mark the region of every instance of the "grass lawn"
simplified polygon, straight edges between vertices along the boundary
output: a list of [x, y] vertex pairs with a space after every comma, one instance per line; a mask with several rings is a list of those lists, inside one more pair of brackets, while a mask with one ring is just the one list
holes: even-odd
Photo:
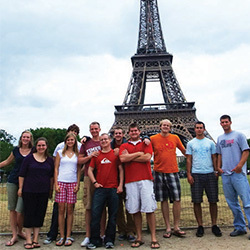
[[[182, 208], [181, 217], [181, 227], [188, 228], [197, 227], [196, 222], [193, 211], [193, 205], [191, 201], [190, 190], [190, 186], [188, 183], [186, 178], [182, 179], [181, 180], [182, 196], [182, 200], [181, 204]], [[218, 224], [221, 226], [231, 226], [233, 222], [232, 214], [228, 207], [224, 197], [222, 187], [221, 178], [219, 178], [219, 191], [218, 214]], [[5, 184], [0, 184], [0, 233], [5, 233], [10, 232], [9, 219], [9, 213], [7, 209], [7, 199], [6, 188]], [[83, 193], [83, 183], [81, 183], [80, 190], [78, 194], [78, 200], [75, 207], [75, 213], [74, 220], [73, 231], [85, 231], [84, 209], [82, 201]], [[204, 201], [202, 205], [203, 209], [203, 218], [205, 226], [210, 226], [209, 204], [208, 204], [206, 196], [204, 196]], [[45, 219], [44, 225], [41, 231], [46, 232], [48, 231], [50, 224], [52, 209], [53, 205], [53, 201], [49, 201], [48, 206], [47, 213]], [[158, 209], [156, 210], [157, 228], [164, 228], [164, 223], [163, 218], [161, 213], [160, 204], [158, 204]], [[143, 226], [146, 228], [145, 216], [144, 215]], [[172, 214], [170, 212], [170, 220], [173, 221]], [[172, 205], [169, 206], [172, 212]]]

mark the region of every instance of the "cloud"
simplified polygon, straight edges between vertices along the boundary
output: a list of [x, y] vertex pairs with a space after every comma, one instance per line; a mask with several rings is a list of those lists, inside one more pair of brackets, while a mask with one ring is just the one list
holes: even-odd
[[[110, 52], [122, 55], [129, 48], [126, 43], [130, 40], [130, 45], [135, 42], [138, 26], [134, 26], [130, 20], [128, 25], [125, 20], [120, 17], [124, 15], [124, 10], [131, 10], [126, 13], [127, 18], [132, 17], [137, 23], [137, 11], [139, 7], [137, 3], [136, 9], [134, 1], [118, 1], [110, 0], [108, 4], [103, 0], [87, 1], [78, 0], [72, 1], [45, 1], [41, 0], [35, 1], [25, 1], [10, 1], [15, 4], [15, 8], [8, 2], [2, 1], [1, 21], [2, 35], [2, 48], [5, 55], [21, 54], [52, 55], [60, 56], [65, 55], [74, 55], [79, 54], [86, 55]], [[131, 35], [131, 27], [132, 27], [134, 39], [128, 39]], [[111, 7], [115, 5], [115, 10]]]
[[[221, 132], [219, 123], [215, 123], [223, 113], [231, 114], [234, 121], [235, 129], [243, 130], [250, 138], [250, 132], [249, 128], [250, 120], [245, 115], [250, 108], [249, 98], [245, 98], [245, 102], [238, 102], [241, 97], [238, 92], [243, 93], [246, 89], [246, 82], [250, 82], [250, 73], [248, 59], [250, 55], [250, 45], [242, 45], [235, 49], [215, 55], [205, 54], [192, 55], [191, 53], [183, 53], [175, 55], [173, 66], [182, 89], [188, 101], [195, 101], [197, 110], [197, 118], [207, 123], [210, 128], [209, 132], [216, 138]], [[240, 122], [244, 120], [244, 123]]]
[[250, 102], [249, 98], [250, 94], [250, 86], [245, 84], [244, 85], [244, 81], [242, 85], [242, 86], [238, 88], [239, 89], [235, 91], [235, 96], [236, 102], [241, 103], [249, 104], [248, 103]]
[[[125, 94], [131, 72], [130, 67], [130, 63], [127, 59], [118, 59], [108, 55], [98, 55], [100, 56], [85, 57], [81, 56], [60, 58], [36, 57], [26, 57], [25, 64], [23, 64], [23, 57], [16, 58], [15, 62], [19, 67], [18, 74], [13, 78], [9, 79], [5, 78], [5, 85], [10, 87], [7, 97], [2, 99], [1, 117], [5, 117], [4, 121], [1, 122], [3, 127], [9, 127], [10, 132], [17, 130], [16, 123], [9, 123], [15, 116], [20, 122], [20, 126], [26, 128], [40, 126], [65, 127], [74, 122], [80, 125], [84, 123], [85, 129], [85, 135], [88, 130], [88, 124], [94, 120], [98, 120], [102, 123], [108, 123], [102, 127], [107, 132], [114, 121], [114, 104], [121, 104]], [[123, 69], [122, 74], [119, 69]]]
[[175, 1], [158, 1], [161, 16], [162, 26], [167, 47], [170, 52], [176, 51], [179, 52], [207, 53], [214, 54], [233, 49], [239, 46], [240, 44], [249, 43], [250, 37], [249, 31], [250, 27], [249, 16], [249, 1], [245, 0], [242, 0], [240, 4], [233, 1], [229, 1], [223, 0], [219, 1], [215, 0], [205, 1], [193, 0], [192, 2], [183, 0], [177, 2]]

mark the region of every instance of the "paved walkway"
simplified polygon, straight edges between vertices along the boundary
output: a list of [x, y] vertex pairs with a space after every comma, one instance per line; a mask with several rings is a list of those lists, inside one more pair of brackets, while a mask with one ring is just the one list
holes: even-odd
[[[187, 234], [185, 238], [180, 238], [173, 236], [169, 239], [164, 239], [162, 236], [164, 231], [157, 231], [157, 236], [162, 250], [169, 249], [183, 249], [187, 250], [196, 249], [209, 250], [213, 249], [220, 250], [224, 249], [241, 250], [250, 249], [250, 240], [248, 240], [248, 235], [246, 235], [235, 237], [230, 237], [229, 234], [232, 230], [232, 228], [222, 228], [223, 237], [215, 237], [211, 232], [210, 228], [205, 228], [205, 234], [203, 237], [199, 238], [195, 236], [195, 230], [186, 230]], [[13, 247], [6, 247], [5, 243], [11, 236], [0, 236], [0, 249], [8, 249], [15, 250], [24, 249], [23, 245], [24, 241], [20, 239]], [[80, 247], [80, 244], [84, 237], [82, 234], [74, 234], [75, 241], [72, 246], [66, 249], [85, 249], [84, 247]], [[131, 250], [130, 244], [125, 241], [118, 241], [118, 239], [115, 243], [115, 249], [120, 250]], [[65, 247], [60, 248], [56, 246], [54, 242], [49, 245], [43, 245], [42, 243], [46, 236], [42, 234], [40, 238], [41, 249], [65, 249]], [[141, 250], [150, 249], [150, 234], [144, 231], [143, 235], [143, 239], [146, 243], [139, 248]], [[104, 247], [97, 249], [105, 249]]]

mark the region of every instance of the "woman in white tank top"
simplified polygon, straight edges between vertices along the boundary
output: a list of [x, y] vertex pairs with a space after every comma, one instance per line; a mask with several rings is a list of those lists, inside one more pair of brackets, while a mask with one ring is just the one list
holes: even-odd
[[[64, 139], [65, 145], [63, 150], [59, 150], [56, 157], [55, 162], [55, 187], [56, 193], [55, 200], [58, 204], [58, 208], [59, 214], [58, 219], [60, 234], [60, 240], [56, 242], [57, 247], [63, 245], [68, 246], [72, 245], [72, 241], [70, 238], [72, 229], [74, 204], [76, 203], [77, 193], [79, 189], [80, 181], [80, 165], [77, 164], [78, 156], [78, 150], [76, 137], [73, 133], [69, 133]], [[65, 210], [67, 213], [67, 227], [66, 238], [64, 233], [65, 221]]]

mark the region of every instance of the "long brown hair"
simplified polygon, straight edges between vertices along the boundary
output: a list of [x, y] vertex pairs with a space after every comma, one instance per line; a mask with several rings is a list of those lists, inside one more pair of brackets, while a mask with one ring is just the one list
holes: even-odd
[[47, 158], [49, 156], [48, 149], [48, 141], [45, 137], [41, 137], [37, 139], [35, 143], [35, 146], [34, 153], [38, 152], [37, 151], [36, 147], [39, 141], [45, 141], [45, 143], [47, 147], [44, 153]]
[[78, 150], [77, 139], [74, 133], [70, 132], [66, 135], [64, 142], [64, 147], [62, 151], [62, 155], [65, 156], [65, 153], [68, 148], [67, 144], [66, 143], [66, 142], [69, 137], [73, 137], [75, 140], [75, 144], [73, 146], [73, 151], [76, 155], [77, 157], [78, 155]]

